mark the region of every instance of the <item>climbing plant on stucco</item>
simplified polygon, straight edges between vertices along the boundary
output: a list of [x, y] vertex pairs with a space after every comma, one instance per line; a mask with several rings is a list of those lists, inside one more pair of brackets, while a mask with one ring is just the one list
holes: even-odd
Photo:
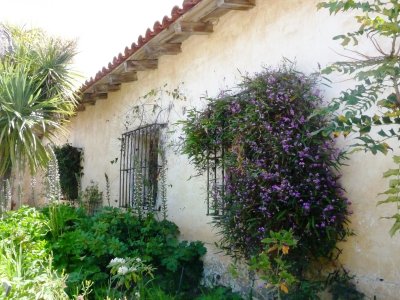
[[65, 199], [72, 200], [76, 200], [78, 197], [79, 187], [79, 180], [83, 173], [82, 172], [83, 169], [81, 165], [82, 159], [82, 149], [76, 148], [69, 144], [67, 144], [58, 147], [54, 147], [54, 152], [57, 159], [58, 166], [60, 175], [60, 184], [62, 193]]
[[[344, 33], [335, 37], [345, 48], [343, 55], [343, 61], [336, 62], [322, 70], [326, 74], [336, 73], [347, 77], [354, 78], [356, 82], [355, 86], [342, 92], [340, 96], [332, 100], [327, 108], [322, 111], [329, 115], [332, 120], [324, 130], [325, 135], [333, 134], [335, 137], [340, 135], [353, 137], [356, 141], [352, 146], [354, 150], [361, 150], [375, 154], [382, 153], [386, 155], [394, 144], [390, 144], [391, 140], [397, 142], [400, 138], [400, 41], [400, 3], [396, 0], [381, 1], [383, 0], [363, 1], [346, 0], [348, 1], [325, 1], [318, 4], [319, 8], [328, 9], [331, 14], [345, 13], [349, 11], [354, 12], [354, 19], [357, 26], [354, 31]], [[388, 217], [394, 221], [389, 234], [393, 235], [400, 230], [400, 156], [392, 156], [396, 167], [385, 172], [383, 176], [390, 179], [388, 189], [382, 192], [386, 198], [378, 203], [395, 205], [396, 213]], [[371, 44], [370, 51], [363, 51], [359, 45]]]
[[[326, 125], [323, 118], [312, 113], [322, 100], [317, 87], [317, 77], [307, 76], [295, 70], [291, 64], [286, 64], [277, 69], [267, 69], [253, 76], [245, 77], [239, 87], [241, 92], [233, 94], [228, 91], [221, 92], [218, 97], [211, 99], [204, 109], [193, 109], [189, 111], [187, 120], [182, 122], [185, 136], [182, 152], [188, 155], [198, 171], [202, 173], [206, 172], [210, 152], [215, 151], [226, 154], [216, 163], [225, 169], [224, 192], [216, 190], [224, 200], [224, 215], [214, 217], [214, 223], [221, 234], [220, 245], [226, 252], [235, 257], [252, 258], [264, 252], [273, 257], [276, 249], [264, 249], [265, 244], [270, 244], [277, 232], [290, 232], [296, 241], [296, 246], [283, 251], [286, 271], [298, 277], [303, 278], [311, 263], [319, 258], [331, 259], [337, 242], [345, 239], [349, 232], [346, 228], [349, 213], [348, 202], [338, 181], [338, 172], [342, 157], [341, 153], [335, 149], [332, 139], [317, 132]], [[271, 262], [277, 269], [275, 256]], [[282, 291], [287, 292], [287, 286], [283, 285]]]

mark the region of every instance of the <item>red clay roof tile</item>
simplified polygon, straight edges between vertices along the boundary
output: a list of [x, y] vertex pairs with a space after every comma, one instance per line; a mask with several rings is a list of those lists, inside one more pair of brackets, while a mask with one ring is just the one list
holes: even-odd
[[89, 80], [85, 81], [84, 85], [80, 89], [80, 91], [83, 92], [92, 86], [98, 81], [110, 73], [125, 61], [129, 57], [141, 48], [148, 42], [156, 36], [188, 11], [203, 0], [184, 0], [181, 8], [177, 6], [173, 7], [171, 13], [171, 17], [164, 16], [162, 23], [156, 21], [153, 26], [153, 30], [148, 28], [144, 37], [141, 34], [138, 38], [137, 43], [133, 42], [130, 48], [126, 47], [123, 54], [119, 52], [118, 57], [113, 58], [112, 62], [108, 63], [107, 67], [103, 67], [99, 72], [97, 72], [94, 78], [92, 76]]

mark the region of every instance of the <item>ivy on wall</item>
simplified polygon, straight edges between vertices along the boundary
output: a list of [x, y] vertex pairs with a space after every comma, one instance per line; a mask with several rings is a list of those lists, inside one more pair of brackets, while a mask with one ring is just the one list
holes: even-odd
[[[320, 258], [331, 259], [337, 243], [345, 239], [349, 232], [346, 226], [349, 214], [348, 201], [343, 195], [343, 190], [338, 182], [337, 171], [341, 165], [342, 154], [334, 148], [332, 138], [322, 135], [319, 131], [325, 124], [324, 118], [312, 114], [322, 99], [316, 86], [317, 78], [313, 76], [307, 76], [295, 70], [291, 64], [286, 64], [277, 69], [267, 69], [252, 77], [246, 77], [240, 85], [241, 92], [234, 95], [223, 91], [217, 98], [209, 99], [208, 105], [202, 110], [193, 109], [188, 112], [188, 119], [182, 122], [185, 136], [182, 152], [188, 155], [199, 172], [203, 173], [207, 168], [210, 152], [215, 151], [226, 154], [216, 163], [225, 169], [224, 187], [226, 191], [215, 191], [224, 199], [225, 213], [221, 216], [214, 217], [214, 222], [221, 232], [220, 246], [230, 255], [248, 259], [264, 253], [271, 257], [271, 270], [279, 268], [276, 258], [278, 247], [265, 248], [264, 244], [277, 241], [275, 232], [281, 232], [284, 237], [288, 231], [295, 241], [289, 252], [289, 245], [280, 248], [283, 259], [291, 263], [281, 265], [286, 273], [303, 279], [313, 262]], [[289, 291], [287, 284], [299, 282], [294, 279], [289, 282], [288, 277], [276, 285], [285, 293]]]
[[56, 156], [58, 163], [60, 178], [60, 182], [62, 194], [65, 199], [74, 200], [78, 199], [79, 185], [78, 181], [82, 174], [82, 168], [81, 164], [82, 158], [82, 153], [81, 149], [74, 147], [70, 144], [66, 144], [60, 147], [54, 147], [54, 152]]

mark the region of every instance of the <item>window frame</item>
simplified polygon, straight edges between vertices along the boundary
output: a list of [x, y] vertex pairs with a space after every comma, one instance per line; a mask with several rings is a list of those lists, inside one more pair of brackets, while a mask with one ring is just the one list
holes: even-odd
[[139, 209], [148, 211], [152, 211], [156, 210], [157, 201], [159, 197], [159, 176], [160, 172], [163, 167], [160, 155], [162, 130], [166, 127], [166, 124], [153, 123], [147, 125], [141, 126], [133, 130], [123, 133], [121, 137], [120, 162], [120, 177], [119, 200], [119, 207], [128, 208]]
[[223, 216], [225, 213], [225, 199], [226, 173], [224, 161], [226, 150], [222, 145], [220, 149], [215, 148], [211, 151], [207, 151], [207, 164], [206, 168], [207, 184], [207, 216]]

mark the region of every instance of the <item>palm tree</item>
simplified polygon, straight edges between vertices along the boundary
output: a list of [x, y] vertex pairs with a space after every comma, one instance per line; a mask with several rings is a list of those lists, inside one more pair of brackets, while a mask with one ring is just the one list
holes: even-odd
[[14, 44], [13, 52], [6, 53], [0, 60], [0, 176], [5, 176], [13, 169], [23, 170], [27, 165], [32, 174], [47, 165], [50, 157], [43, 141], [51, 142], [54, 136], [54, 132], [62, 129], [64, 124], [73, 113], [76, 102], [73, 91], [75, 75], [70, 68], [75, 52], [75, 44], [48, 37], [41, 30], [25, 30], [13, 27], [8, 27]]

